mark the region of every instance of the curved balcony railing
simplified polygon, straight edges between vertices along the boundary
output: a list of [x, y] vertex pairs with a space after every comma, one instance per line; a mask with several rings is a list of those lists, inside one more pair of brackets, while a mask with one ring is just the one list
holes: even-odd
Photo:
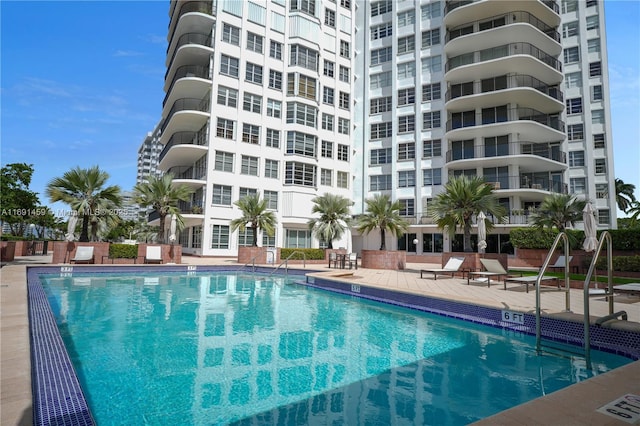
[[537, 90], [561, 102], [565, 100], [559, 85], [555, 85], [551, 86], [532, 76], [527, 75], [515, 74], [506, 76], [505, 81], [506, 85], [495, 84], [484, 88], [480, 82], [469, 82], [474, 84], [471, 87], [467, 84], [452, 85], [445, 94], [445, 101], [447, 102], [460, 97], [483, 93], [489, 93], [495, 91], [523, 87], [529, 87]]
[[452, 1], [447, 1], [444, 10], [444, 15], [445, 15], [459, 7], [467, 5], [475, 2], [479, 0], [450, 0]]
[[487, 49], [467, 53], [450, 58], [445, 65], [445, 72], [448, 72], [458, 67], [487, 61], [509, 56], [520, 55], [529, 55], [539, 60], [562, 73], [562, 66], [560, 62], [552, 56], [546, 53], [532, 44], [524, 42], [518, 42], [503, 45]]
[[185, 131], [183, 132], [177, 132], [173, 134], [169, 140], [164, 146], [160, 154], [159, 159], [161, 161], [172, 147], [176, 145], [207, 145], [207, 141], [205, 136], [207, 132], [203, 131], [194, 132], [192, 131]]
[[548, 25], [530, 13], [525, 11], [515, 11], [471, 22], [460, 25], [447, 31], [445, 38], [445, 43], [465, 35], [486, 31], [498, 27], [518, 23], [528, 23], [537, 28], [543, 33], [560, 44], [561, 41], [560, 34], [552, 27]]
[[493, 186], [494, 190], [507, 190], [532, 189], [564, 194], [568, 193], [568, 184], [555, 180], [551, 178], [550, 173], [542, 177], [540, 173], [532, 173], [509, 176], [504, 175], [496, 176], [478, 176], [484, 178], [485, 182]]
[[162, 125], [161, 131], [164, 131], [166, 127], [175, 113], [182, 111], [188, 110], [204, 112], [209, 112], [209, 99], [206, 95], [204, 99], [185, 98], [176, 100], [173, 105]]
[[486, 145], [474, 146], [473, 149], [464, 149], [450, 150], [446, 152], [446, 162], [469, 159], [489, 158], [518, 155], [533, 155], [566, 164], [566, 153], [560, 150], [560, 145], [555, 145], [543, 144], [534, 142], [518, 141], [496, 146]]
[[559, 6], [556, 1], [550, 0], [542, 0], [543, 5], [544, 4], [552, 10], [557, 14], [561, 13], [560, 12], [560, 10]]
[[481, 113], [465, 114], [461, 114], [460, 117], [454, 117], [447, 121], [446, 126], [446, 132], [451, 131], [456, 129], [484, 125], [507, 122], [520, 121], [534, 121], [552, 128], [561, 132], [565, 132], [565, 123], [559, 118], [560, 114], [546, 114], [531, 108], [514, 108], [507, 110], [506, 114], [499, 115], [488, 118]]
[[[187, 33], [180, 36], [173, 51], [173, 53], [165, 74], [164, 79], [166, 80], [168, 74], [170, 70], [176, 55], [180, 48], [181, 47], [188, 44], [193, 44], [200, 45], [204, 47], [213, 47], [213, 38], [209, 35], [197, 33]], [[167, 48], [167, 54], [172, 46], [171, 42]]]
[[175, 29], [179, 20], [184, 14], [188, 13], [197, 12], [213, 16], [213, 7], [211, 1], [190, 1], [188, 2], [180, 2], [181, 6], [178, 12], [171, 14], [171, 19], [169, 23], [168, 32], [171, 36], [169, 42], [169, 47], [173, 40]]
[[185, 65], [178, 68], [171, 83], [163, 101], [163, 108], [171, 92], [176, 81], [182, 78], [189, 77], [195, 77], [204, 79], [211, 80], [210, 70], [208, 66], [196, 65]]
[[206, 164], [203, 170], [196, 169], [192, 166], [177, 166], [169, 168], [167, 172], [173, 174], [174, 179], [179, 179], [202, 180], [206, 180]]

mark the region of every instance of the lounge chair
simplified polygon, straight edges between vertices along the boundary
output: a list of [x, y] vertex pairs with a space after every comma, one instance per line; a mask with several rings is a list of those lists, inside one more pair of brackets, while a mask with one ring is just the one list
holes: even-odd
[[484, 281], [486, 278], [487, 286], [490, 287], [491, 277], [498, 277], [502, 276], [507, 277], [509, 274], [502, 265], [497, 259], [479, 259], [486, 271], [472, 271], [468, 273], [467, 278], [467, 284], [469, 285], [472, 278], [477, 277], [481, 277], [474, 280], [477, 281]]
[[349, 269], [353, 269], [352, 268], [354, 265], [356, 270], [357, 268], [357, 253], [349, 253], [347, 258], [349, 265]]
[[146, 254], [144, 259], [144, 263], [161, 263], [163, 262], [162, 255], [162, 247], [160, 246], [147, 246], [146, 249]]
[[548, 268], [549, 270], [560, 269], [565, 269], [565, 263], [570, 264], [572, 260], [573, 256], [569, 256], [568, 258], [568, 262], [565, 262], [565, 257], [564, 255], [560, 255], [556, 260], [554, 264], [553, 265], [549, 265]]
[[76, 250], [75, 256], [71, 259], [70, 258], [70, 263], [94, 263], [94, 246], [78, 246]]
[[[528, 294], [528, 288], [529, 284], [535, 285], [540, 275], [535, 276], [508, 277], [504, 281], [504, 289], [507, 290], [506, 285], [508, 282], [511, 283], [526, 284], [526, 291]], [[553, 276], [541, 276], [541, 283], [545, 281], [555, 281], [557, 288], [560, 289], [560, 283], [557, 277]]]
[[423, 278], [423, 274], [426, 273], [430, 274], [433, 273], [434, 275], [434, 280], [436, 280], [438, 275], [442, 275], [451, 274], [452, 277], [454, 277], [455, 273], [458, 272], [461, 266], [464, 261], [464, 258], [458, 257], [451, 257], [447, 262], [443, 268], [437, 269], [420, 269], [420, 277]]

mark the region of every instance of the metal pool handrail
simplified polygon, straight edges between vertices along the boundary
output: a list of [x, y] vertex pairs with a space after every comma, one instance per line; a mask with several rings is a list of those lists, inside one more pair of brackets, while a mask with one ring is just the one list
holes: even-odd
[[306, 256], [304, 252], [300, 251], [294, 251], [270, 273], [270, 276], [277, 272], [280, 267], [284, 264], [286, 273], [288, 273], [288, 262], [290, 258], [297, 253], [298, 253], [302, 254], [303, 258], [303, 267], [307, 268], [306, 267]]

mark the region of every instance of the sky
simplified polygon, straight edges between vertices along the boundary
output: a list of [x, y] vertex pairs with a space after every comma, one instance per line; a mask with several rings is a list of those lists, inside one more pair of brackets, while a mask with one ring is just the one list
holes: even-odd
[[[108, 183], [129, 192], [135, 183], [137, 168], [137, 151], [146, 136], [161, 119], [166, 54], [169, 0], [125, 1], [0, 1], [0, 161], [2, 165], [19, 162], [33, 164], [35, 170], [30, 188], [39, 194], [41, 203], [57, 209], [45, 196], [45, 187], [50, 180], [77, 166], [85, 168], [96, 165], [111, 175]], [[640, 199], [640, 26], [640, 0], [605, 0], [605, 8], [615, 169], [614, 176], [637, 186], [636, 194]]]

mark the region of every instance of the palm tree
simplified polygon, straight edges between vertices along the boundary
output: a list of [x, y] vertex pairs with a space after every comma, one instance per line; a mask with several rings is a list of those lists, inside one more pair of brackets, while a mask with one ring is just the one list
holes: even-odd
[[173, 184], [173, 176], [170, 172], [159, 177], [155, 176], [150, 176], [147, 182], [143, 182], [135, 185], [133, 189], [133, 201], [142, 207], [151, 207], [158, 212], [159, 218], [159, 227], [157, 235], [158, 242], [165, 242], [165, 222], [168, 215], [175, 214], [179, 229], [183, 226], [183, 220], [178, 205], [180, 201], [189, 201], [193, 192], [187, 185], [177, 184]]
[[391, 202], [390, 196], [379, 194], [370, 199], [365, 200], [367, 206], [366, 213], [358, 218], [356, 229], [366, 235], [373, 230], [379, 228], [381, 235], [381, 241], [380, 250], [386, 250], [386, 231], [390, 231], [394, 235], [398, 237], [402, 236], [409, 227], [408, 222], [400, 216], [399, 212], [402, 208], [400, 201]]
[[89, 223], [93, 221], [92, 234], [93, 239], [97, 238], [97, 229], [98, 211], [103, 210], [108, 211], [121, 205], [122, 201], [119, 186], [105, 186], [110, 174], [101, 170], [97, 165], [87, 169], [77, 167], [67, 172], [61, 177], [52, 179], [47, 185], [46, 194], [52, 202], [62, 201], [78, 212], [82, 219], [82, 227], [79, 241], [84, 242], [89, 241]]
[[[451, 235], [455, 235], [456, 229], [461, 228], [463, 232], [463, 252], [471, 252], [471, 229], [473, 217], [482, 212], [489, 216], [493, 216], [495, 221], [502, 222], [506, 214], [506, 209], [499, 204], [498, 197], [494, 194], [492, 186], [486, 183], [482, 177], [476, 177], [459, 176], [450, 179], [444, 187], [444, 191], [435, 197], [429, 209], [430, 214], [440, 229], [447, 229]], [[488, 232], [494, 225], [490, 219], [485, 219], [485, 225]]]
[[630, 216], [630, 221], [633, 226], [636, 222], [640, 221], [640, 202], [638, 201], [633, 201], [630, 206], [626, 213], [631, 215]]
[[325, 193], [324, 195], [316, 197], [311, 201], [315, 204], [312, 209], [312, 213], [320, 213], [320, 218], [313, 218], [308, 221], [309, 228], [316, 237], [320, 240], [328, 242], [328, 248], [333, 249], [333, 240], [340, 239], [348, 227], [351, 221], [350, 208], [352, 203], [348, 198], [330, 193]]
[[577, 198], [575, 195], [567, 194], [553, 194], [547, 196], [536, 210], [530, 216], [530, 223], [534, 226], [540, 228], [557, 228], [559, 232], [564, 232], [568, 223], [573, 227], [576, 221], [581, 221], [583, 217], [583, 211], [588, 201]]
[[616, 201], [618, 208], [622, 211], [626, 213], [636, 199], [634, 195], [635, 185], [631, 184], [624, 183], [623, 179], [616, 178], [615, 181]]
[[253, 230], [253, 237], [252, 246], [257, 247], [257, 240], [258, 232], [261, 228], [270, 236], [274, 236], [277, 219], [273, 211], [267, 211], [267, 200], [263, 199], [257, 194], [248, 195], [238, 200], [234, 203], [242, 212], [242, 216], [231, 221], [231, 231], [238, 229], [243, 233], [247, 227]]

